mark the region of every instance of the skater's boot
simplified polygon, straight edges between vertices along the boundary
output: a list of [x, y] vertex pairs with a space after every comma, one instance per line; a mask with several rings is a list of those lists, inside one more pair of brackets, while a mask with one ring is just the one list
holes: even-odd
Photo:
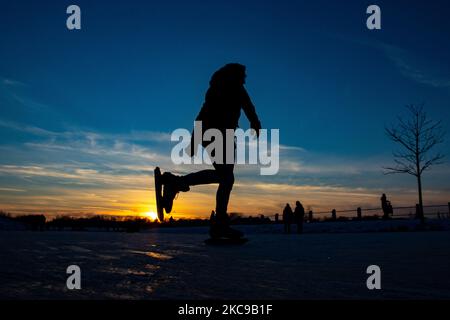
[[172, 209], [174, 200], [179, 191], [186, 192], [190, 190], [189, 186], [183, 182], [182, 177], [176, 176], [169, 172], [165, 172], [162, 176], [163, 190], [163, 196], [162, 194], [163, 201], [163, 205], [166, 213], [170, 213]]
[[214, 219], [209, 220], [211, 221], [210, 230], [210, 234], [211, 238], [217, 239], [219, 238], [238, 239], [243, 237], [243, 233], [237, 230], [230, 227], [230, 223], [229, 218], [227, 214], [221, 214], [217, 213]]

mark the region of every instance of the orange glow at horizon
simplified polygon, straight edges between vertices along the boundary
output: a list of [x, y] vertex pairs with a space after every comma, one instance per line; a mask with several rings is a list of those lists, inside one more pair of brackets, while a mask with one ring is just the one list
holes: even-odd
[[156, 220], [158, 219], [158, 215], [153, 211], [151, 211], [143, 213], [144, 216], [152, 220]]
[[[23, 191], [6, 190], [0, 194], [0, 210], [16, 215], [42, 213], [50, 217], [65, 214], [75, 216], [106, 215], [121, 216], [136, 216], [145, 217], [153, 220], [157, 220], [154, 192], [148, 185], [152, 186], [152, 181], [138, 177], [134, 177], [135, 186], [113, 186], [109, 188], [81, 189], [76, 190], [52, 187]], [[300, 185], [291, 185], [279, 183], [257, 183], [250, 181], [241, 181], [236, 183], [230, 198], [229, 212], [241, 213], [246, 216], [262, 214], [271, 215], [281, 212], [286, 202], [293, 204], [296, 200], [300, 200], [304, 205], [314, 211], [325, 211], [333, 209], [350, 209], [358, 207], [375, 207], [379, 206], [382, 190], [328, 186]], [[175, 202], [171, 214], [166, 214], [166, 218], [172, 217], [176, 219], [185, 218], [209, 218], [210, 213], [215, 207], [215, 195], [217, 186], [197, 186], [187, 193], [180, 193]], [[393, 194], [389, 193], [390, 198], [394, 200], [395, 205], [409, 205], [416, 200], [416, 191], [413, 189]], [[426, 190], [424, 194], [428, 203], [439, 204], [448, 203], [448, 191]]]

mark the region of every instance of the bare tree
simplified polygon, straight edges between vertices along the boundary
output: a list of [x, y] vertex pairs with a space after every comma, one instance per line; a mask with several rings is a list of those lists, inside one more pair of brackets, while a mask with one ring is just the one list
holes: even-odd
[[441, 121], [435, 121], [428, 119], [427, 115], [423, 108], [423, 105], [408, 105], [409, 117], [398, 117], [398, 123], [394, 126], [384, 128], [386, 133], [391, 140], [397, 143], [402, 147], [400, 151], [393, 153], [395, 166], [383, 168], [386, 170], [385, 174], [391, 174], [404, 173], [412, 175], [416, 177], [418, 186], [419, 203], [418, 214], [422, 224], [424, 221], [423, 201], [422, 192], [422, 176], [423, 172], [429, 169], [434, 165], [441, 164], [443, 161], [444, 155], [440, 153], [431, 153], [433, 148], [444, 141], [444, 132], [441, 125]]

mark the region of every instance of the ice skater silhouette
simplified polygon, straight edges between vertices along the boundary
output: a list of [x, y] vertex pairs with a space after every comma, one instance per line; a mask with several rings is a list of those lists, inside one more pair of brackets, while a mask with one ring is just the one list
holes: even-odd
[[[223, 159], [227, 159], [226, 154], [226, 128], [235, 130], [238, 126], [239, 117], [242, 109], [250, 122], [250, 127], [255, 130], [258, 137], [261, 125], [253, 104], [245, 88], [246, 68], [242, 64], [232, 63], [224, 66], [214, 73], [210, 80], [210, 86], [206, 93], [204, 103], [195, 121], [202, 121], [202, 130], [219, 129], [224, 139], [223, 144]], [[204, 170], [188, 174], [184, 176], [177, 176], [169, 172], [162, 174], [160, 179], [163, 186], [162, 205], [167, 213], [171, 212], [176, 193], [190, 191], [190, 186], [219, 183], [216, 196], [215, 218], [211, 219], [210, 234], [211, 238], [239, 238], [243, 236], [241, 232], [230, 227], [229, 217], [227, 211], [230, 196], [234, 182], [234, 163], [220, 163], [213, 162], [214, 169]], [[192, 138], [190, 149], [191, 156], [195, 155], [198, 147]], [[211, 142], [201, 142], [205, 149]]]

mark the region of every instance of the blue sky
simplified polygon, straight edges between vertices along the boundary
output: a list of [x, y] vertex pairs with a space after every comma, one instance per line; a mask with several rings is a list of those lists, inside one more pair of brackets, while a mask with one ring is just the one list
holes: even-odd
[[[358, 203], [374, 206], [378, 203], [379, 191], [388, 190], [401, 202], [414, 203], [414, 180], [409, 177], [385, 177], [380, 167], [391, 163], [390, 154], [395, 147], [385, 136], [383, 127], [404, 112], [405, 104], [425, 102], [428, 113], [433, 119], [442, 119], [448, 132], [450, 85], [450, 23], [447, 16], [450, 5], [444, 1], [264, 1], [24, 1], [1, 1], [0, 22], [0, 147], [3, 151], [0, 160], [0, 207], [11, 211], [94, 212], [138, 212], [153, 209], [151, 171], [156, 164], [180, 172], [187, 172], [198, 168], [174, 168], [170, 162], [170, 143], [167, 135], [177, 128], [190, 128], [201, 105], [211, 74], [226, 62], [239, 62], [247, 66], [247, 87], [265, 128], [280, 128], [280, 143], [287, 147], [281, 153], [282, 169], [277, 177], [256, 176], [257, 170], [237, 170], [239, 180], [232, 209], [251, 213], [272, 212], [284, 202], [301, 198], [315, 208], [346, 207]], [[429, 172], [425, 181], [430, 202], [447, 202], [450, 194], [448, 164]], [[207, 212], [212, 205], [214, 188], [201, 186], [191, 198], [183, 195], [178, 212]], [[70, 31], [65, 28], [67, 6], [74, 3], [82, 8], [82, 31]], [[370, 31], [365, 26], [367, 5], [377, 3], [382, 10], [382, 30]], [[130, 191], [128, 203], [120, 196]], [[241, 117], [241, 127], [248, 127], [246, 119]], [[262, 205], [260, 198], [273, 198]], [[440, 149], [449, 150], [448, 140]], [[261, 182], [261, 189], [251, 188]]]

